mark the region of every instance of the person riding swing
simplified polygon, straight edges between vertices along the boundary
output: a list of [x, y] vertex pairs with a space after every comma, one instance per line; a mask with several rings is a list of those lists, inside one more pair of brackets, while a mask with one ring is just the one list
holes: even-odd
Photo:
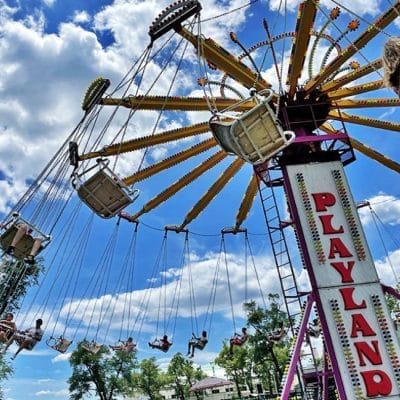
[[159, 339], [157, 338], [152, 342], [150, 342], [148, 343], [150, 347], [154, 349], [155, 348], [160, 350], [164, 352], [168, 352], [169, 349], [172, 344], [173, 343], [168, 340], [168, 336], [166, 335], [163, 336], [163, 337]]
[[245, 327], [243, 327], [241, 331], [242, 332], [241, 334], [237, 333], [235, 333], [233, 337], [230, 340], [230, 346], [229, 350], [231, 354], [233, 351], [233, 347], [236, 346], [242, 346], [247, 340], [249, 336], [247, 332], [247, 328]]
[[188, 345], [188, 351], [187, 355], [191, 358], [195, 357], [194, 356], [195, 349], [203, 350], [208, 342], [207, 333], [206, 331], [202, 331], [202, 335], [198, 338], [193, 332], [192, 334], [192, 338], [189, 340]]
[[118, 345], [112, 346], [114, 345], [110, 345], [110, 348], [115, 351], [119, 351], [127, 353], [130, 353], [136, 351], [136, 342], [135, 344], [132, 337], [128, 337], [128, 339], [124, 342], [125, 341], [121, 341]]
[[35, 346], [41, 340], [44, 333], [41, 327], [43, 323], [42, 319], [37, 319], [36, 322], [35, 327], [32, 327], [24, 331], [16, 331], [7, 343], [5, 348], [4, 348], [3, 352], [6, 352], [10, 345], [15, 341], [19, 346], [19, 347], [15, 354], [11, 358], [13, 361], [21, 351], [25, 349], [31, 351]]
[[13, 335], [17, 330], [17, 329], [16, 325], [12, 318], [14, 318], [12, 313], [6, 313], [5, 318], [1, 320], [0, 321], [0, 342], [5, 343], [9, 341]]

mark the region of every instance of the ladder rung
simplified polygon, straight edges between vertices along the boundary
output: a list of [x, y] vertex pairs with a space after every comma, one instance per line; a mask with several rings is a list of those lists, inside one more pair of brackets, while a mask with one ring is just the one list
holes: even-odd
[[282, 280], [287, 278], [292, 277], [293, 279], [293, 275], [291, 274], [287, 274], [289, 275], [281, 276], [281, 278]]
[[271, 230], [273, 234], [274, 232], [278, 231], [281, 232], [281, 229], [278, 227], [274, 226], [270, 226], [270, 232]]
[[290, 261], [287, 261], [287, 262], [280, 264], [279, 267], [283, 267], [291, 264]]

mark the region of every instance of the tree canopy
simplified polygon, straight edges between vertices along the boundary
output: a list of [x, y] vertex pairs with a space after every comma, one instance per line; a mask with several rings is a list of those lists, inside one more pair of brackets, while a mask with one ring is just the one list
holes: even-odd
[[69, 385], [70, 397], [73, 400], [83, 399], [85, 395], [94, 393], [98, 396], [100, 400], [111, 400], [116, 399], [118, 395], [130, 393], [131, 387], [131, 373], [136, 364], [135, 352], [128, 353], [121, 351], [116, 351], [112, 353], [103, 345], [95, 355], [83, 347], [81, 341], [71, 356], [70, 361], [72, 369], [72, 374], [68, 381]]

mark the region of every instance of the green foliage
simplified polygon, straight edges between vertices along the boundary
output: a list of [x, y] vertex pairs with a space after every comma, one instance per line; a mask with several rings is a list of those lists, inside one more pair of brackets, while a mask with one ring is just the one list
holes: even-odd
[[71, 376], [68, 381], [69, 385], [70, 397], [73, 400], [83, 399], [87, 395], [94, 393], [102, 400], [111, 400], [116, 399], [118, 395], [127, 394], [131, 389], [131, 373], [136, 364], [135, 353], [129, 353], [118, 351], [112, 353], [104, 346], [100, 349], [98, 353], [94, 354], [83, 348], [81, 341], [71, 356], [70, 363], [73, 371]]
[[249, 302], [244, 305], [248, 320], [248, 324], [255, 328], [255, 332], [250, 341], [252, 347], [254, 362], [254, 368], [255, 372], [263, 382], [266, 387], [271, 391], [278, 387], [282, 378], [283, 370], [283, 366], [288, 362], [288, 338], [284, 336], [279, 342], [272, 342], [269, 338], [272, 332], [279, 331], [281, 326], [288, 327], [288, 317], [286, 313], [281, 310], [280, 297], [278, 294], [268, 294], [269, 308], [265, 309], [261, 308], [254, 302]]
[[2, 315], [6, 312], [14, 312], [20, 308], [20, 303], [26, 294], [28, 289], [33, 286], [38, 284], [39, 275], [44, 271], [43, 260], [42, 258], [35, 259], [35, 262], [32, 266], [20, 261], [13, 259], [8, 259], [3, 258], [0, 271], [0, 285], [1, 289], [0, 294], [0, 315]]
[[183, 357], [182, 353], [176, 353], [171, 360], [168, 367], [167, 374], [167, 382], [171, 384], [175, 389], [176, 394], [179, 399], [183, 400], [189, 398], [190, 392], [190, 387], [197, 381], [203, 379], [205, 375], [200, 368], [194, 368], [192, 362]]
[[[13, 371], [12, 367], [7, 363], [5, 361], [2, 355], [0, 358], [0, 380], [1, 382], [9, 378]], [[1, 388], [0, 389], [0, 400], [4, 400], [4, 394]]]
[[139, 367], [139, 371], [135, 372], [132, 376], [132, 383], [131, 392], [139, 392], [149, 397], [150, 400], [161, 400], [160, 389], [166, 384], [167, 380], [164, 374], [160, 370], [156, 363], [156, 359], [153, 357], [149, 359], [144, 359], [140, 362]]
[[248, 377], [252, 370], [252, 361], [249, 350], [249, 346], [234, 346], [233, 351], [231, 352], [228, 345], [225, 342], [223, 348], [215, 360], [215, 364], [225, 369], [227, 375], [235, 384], [239, 398], [241, 397], [241, 392], [240, 387], [246, 383], [246, 377]]
[[[38, 280], [40, 273], [44, 270], [43, 263], [43, 259], [39, 259], [32, 265], [28, 265], [19, 260], [3, 258], [1, 261], [0, 268], [0, 318], [2, 318], [6, 312], [14, 312], [20, 309], [20, 304], [30, 287], [38, 284]], [[8, 379], [13, 372], [12, 367], [4, 360], [3, 356], [0, 356], [0, 383]], [[0, 387], [0, 400], [4, 399], [4, 396]]]
[[268, 294], [269, 308], [264, 310], [253, 301], [245, 302], [244, 307], [247, 317], [247, 326], [252, 326], [255, 330], [245, 345], [240, 347], [236, 346], [230, 352], [229, 347], [226, 342], [223, 348], [215, 360], [216, 364], [225, 369], [228, 377], [234, 381], [239, 398], [241, 397], [240, 387], [246, 384], [250, 391], [253, 392], [253, 377], [256, 376], [262, 381], [264, 386], [271, 392], [275, 392], [280, 383], [282, 376], [283, 366], [288, 362], [288, 350], [289, 340], [285, 336], [278, 342], [270, 340], [272, 332], [280, 331], [282, 326], [288, 326], [288, 317], [286, 313], [281, 310], [280, 298], [278, 294]]
[[[400, 300], [390, 294], [385, 294], [387, 305], [389, 309], [390, 312], [396, 313], [400, 313]], [[397, 292], [399, 292], [400, 294], [400, 284], [397, 284], [395, 288]]]

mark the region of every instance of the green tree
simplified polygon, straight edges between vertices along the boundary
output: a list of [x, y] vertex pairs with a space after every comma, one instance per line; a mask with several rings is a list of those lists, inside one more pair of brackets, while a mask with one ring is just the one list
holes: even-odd
[[[168, 383], [173, 384], [176, 394], [177, 398], [184, 400], [188, 398], [190, 394], [190, 387], [197, 381], [207, 376], [202, 372], [200, 368], [194, 368], [192, 362], [184, 358], [181, 353], [176, 353], [171, 360], [168, 367], [167, 372], [167, 377]], [[199, 395], [196, 393], [196, 397]]]
[[[400, 300], [391, 294], [387, 293], [386, 292], [385, 296], [388, 308], [390, 312], [395, 313], [399, 313], [400, 311]], [[395, 289], [399, 294], [400, 292], [400, 284], [398, 283], [395, 288]]]
[[[0, 358], [0, 382], [4, 382], [3, 381], [8, 379], [9, 377], [13, 372], [13, 370], [11, 366], [7, 363], [5, 361], [2, 355]], [[4, 394], [2, 388], [0, 388], [0, 400], [4, 400]]]
[[160, 390], [165, 384], [167, 380], [164, 374], [160, 370], [156, 363], [155, 357], [148, 359], [144, 359], [140, 362], [139, 367], [139, 371], [133, 373], [132, 378], [132, 384], [131, 391], [132, 393], [139, 392], [149, 397], [150, 400], [159, 400], [163, 397], [160, 394]]
[[278, 331], [283, 327], [288, 327], [288, 316], [280, 307], [280, 296], [277, 294], [268, 294], [269, 308], [264, 310], [253, 301], [248, 302], [243, 305], [247, 316], [248, 324], [255, 328], [255, 332], [249, 341], [252, 348], [252, 355], [254, 362], [254, 371], [259, 376], [270, 392], [274, 392], [279, 385], [282, 378], [283, 370], [283, 366], [288, 362], [288, 339], [284, 336], [278, 343], [270, 339], [272, 333]]
[[[6, 312], [14, 312], [20, 309], [20, 303], [30, 287], [38, 284], [38, 278], [43, 269], [43, 259], [38, 259], [32, 266], [20, 261], [3, 257], [0, 264], [0, 318], [3, 318]], [[13, 371], [12, 367], [5, 361], [2, 354], [0, 357], [0, 382], [4, 382], [6, 380], [12, 375]], [[4, 395], [0, 387], [0, 400], [4, 399]]]
[[70, 363], [73, 371], [71, 376], [68, 381], [69, 385], [70, 397], [73, 400], [83, 399], [87, 395], [96, 394], [100, 400], [113, 400], [119, 395], [128, 393], [131, 389], [131, 375], [136, 363], [135, 352], [130, 353], [118, 351], [112, 353], [103, 345], [98, 353], [94, 354], [83, 348], [81, 341], [71, 356]]
[[223, 367], [229, 379], [231, 379], [235, 384], [238, 396], [240, 398], [242, 397], [241, 388], [247, 382], [249, 374], [251, 375], [252, 365], [248, 346], [234, 346], [233, 351], [231, 352], [226, 342], [221, 351], [214, 361], [217, 366]]
[[19, 310], [21, 301], [25, 296], [29, 288], [38, 284], [38, 278], [40, 274], [44, 269], [43, 264], [43, 258], [37, 258], [32, 266], [20, 261], [13, 259], [3, 259], [0, 269], [0, 317], [6, 312], [12, 312]]

